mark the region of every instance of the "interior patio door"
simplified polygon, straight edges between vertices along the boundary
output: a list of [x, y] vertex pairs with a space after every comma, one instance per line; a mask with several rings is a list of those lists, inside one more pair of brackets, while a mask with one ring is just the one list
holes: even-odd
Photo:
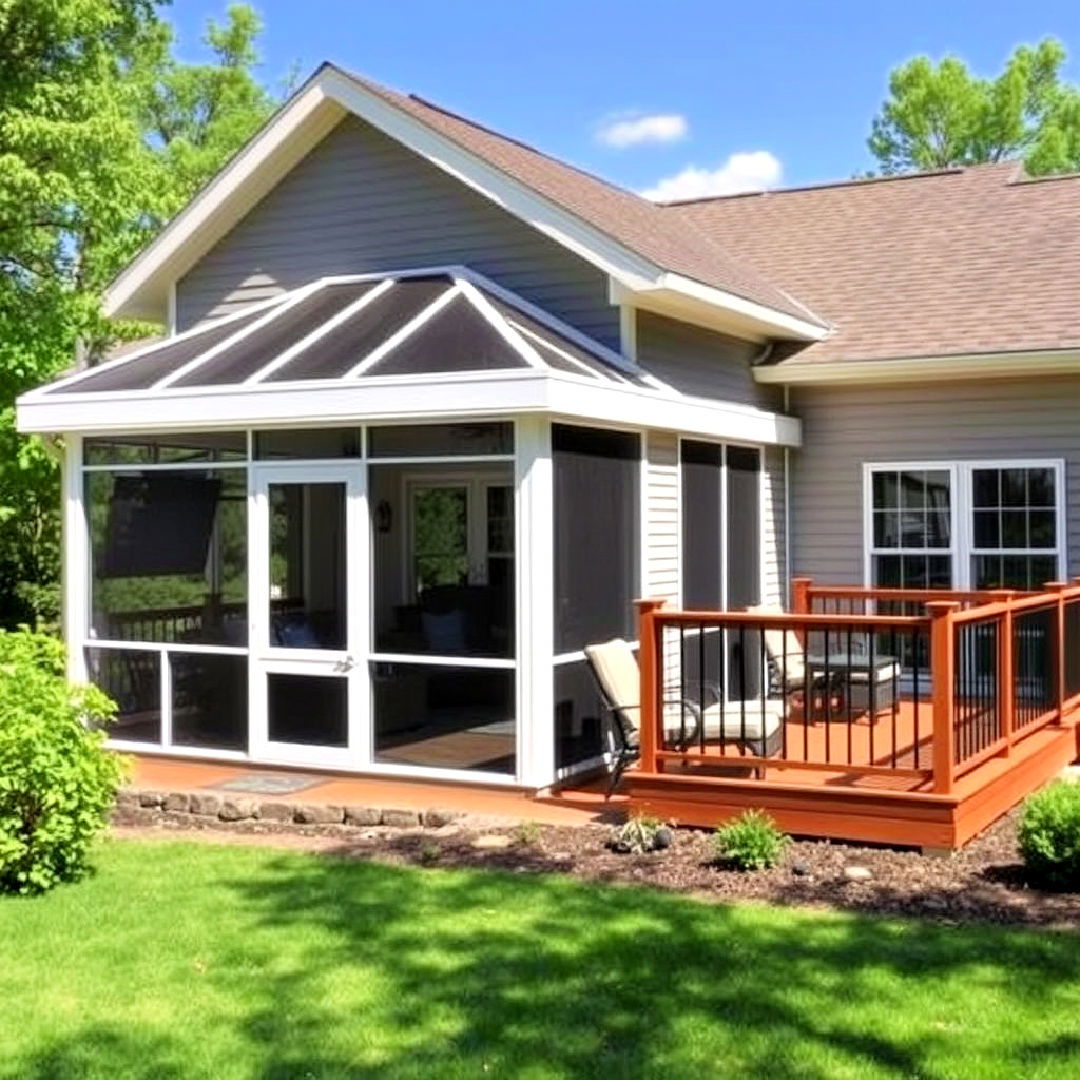
[[362, 763], [366, 741], [363, 737], [365, 680], [361, 659], [366, 654], [364, 601], [367, 559], [367, 531], [362, 522], [364, 471], [351, 464], [307, 466], [276, 465], [254, 469], [254, 511], [251, 518], [250, 563], [252, 753], [266, 760], [331, 767]]

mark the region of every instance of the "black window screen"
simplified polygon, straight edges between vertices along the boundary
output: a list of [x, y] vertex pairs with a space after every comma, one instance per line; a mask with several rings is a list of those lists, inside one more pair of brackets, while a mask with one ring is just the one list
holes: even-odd
[[587, 644], [620, 636], [634, 638], [633, 600], [638, 591], [640, 439], [636, 434], [562, 425], [553, 426], [555, 558], [555, 653], [578, 651]]
[[728, 526], [727, 549], [727, 574], [728, 582], [727, 603], [728, 609], [740, 609], [760, 602], [760, 538], [761, 532], [760, 509], [760, 452], [755, 449], [727, 447], [727, 506]]
[[682, 550], [683, 606], [689, 609], [716, 610], [722, 607], [722, 564], [723, 510], [721, 503], [723, 458], [723, 447], [717, 444], [683, 441], [681, 449], [682, 516]]

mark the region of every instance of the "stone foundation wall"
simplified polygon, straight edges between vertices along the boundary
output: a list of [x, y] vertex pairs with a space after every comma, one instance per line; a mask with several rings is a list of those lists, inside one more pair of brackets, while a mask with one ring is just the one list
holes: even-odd
[[450, 824], [462, 817], [461, 813], [433, 808], [421, 811], [351, 805], [332, 805], [259, 799], [207, 792], [166, 791], [125, 788], [119, 792], [112, 820], [117, 825], [168, 825], [193, 828], [236, 827], [251, 831], [340, 831], [344, 833], [354, 829], [378, 827], [407, 828], [439, 828]]

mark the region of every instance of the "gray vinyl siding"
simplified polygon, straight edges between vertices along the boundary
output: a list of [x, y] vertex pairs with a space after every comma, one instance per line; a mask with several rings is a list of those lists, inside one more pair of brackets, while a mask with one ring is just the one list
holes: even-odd
[[606, 344], [619, 348], [619, 311], [609, 303], [607, 275], [358, 118], [348, 116], [177, 283], [177, 327], [181, 330], [250, 302], [323, 276], [450, 264], [466, 264]]
[[679, 569], [681, 541], [679, 512], [680, 484], [678, 461], [678, 436], [673, 432], [649, 431], [647, 438], [646, 483], [647, 544], [646, 561], [646, 580], [649, 597], [666, 599], [676, 606], [680, 598], [680, 580]]
[[1065, 459], [1066, 537], [1069, 575], [1080, 574], [1080, 378], [1068, 377], [903, 386], [882, 386], [793, 389], [791, 411], [803, 420], [803, 447], [792, 453], [792, 573], [810, 575], [825, 583], [863, 583], [863, 464], [894, 461]]
[[754, 382], [750, 362], [760, 350], [760, 346], [673, 319], [647, 312], [638, 312], [636, 328], [638, 362], [646, 370], [685, 394], [778, 410], [783, 396], [778, 387], [760, 385]]

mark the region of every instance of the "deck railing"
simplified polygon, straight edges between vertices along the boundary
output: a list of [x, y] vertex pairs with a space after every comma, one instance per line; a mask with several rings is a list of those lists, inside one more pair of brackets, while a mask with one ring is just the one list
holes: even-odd
[[[847, 782], [868, 776], [884, 784], [889, 776], [944, 795], [952, 792], [957, 779], [992, 756], [1009, 756], [1016, 743], [1080, 707], [1080, 584], [1050, 583], [1042, 593], [991, 592], [973, 593], [821, 588], [801, 579], [792, 613], [676, 611], [657, 601], [639, 601], [641, 690], [640, 770], [653, 773], [677, 769], [776, 778], [774, 769], [790, 773], [783, 781], [797, 784], [800, 769], [842, 774]], [[840, 602], [847, 610], [824, 610]]]

